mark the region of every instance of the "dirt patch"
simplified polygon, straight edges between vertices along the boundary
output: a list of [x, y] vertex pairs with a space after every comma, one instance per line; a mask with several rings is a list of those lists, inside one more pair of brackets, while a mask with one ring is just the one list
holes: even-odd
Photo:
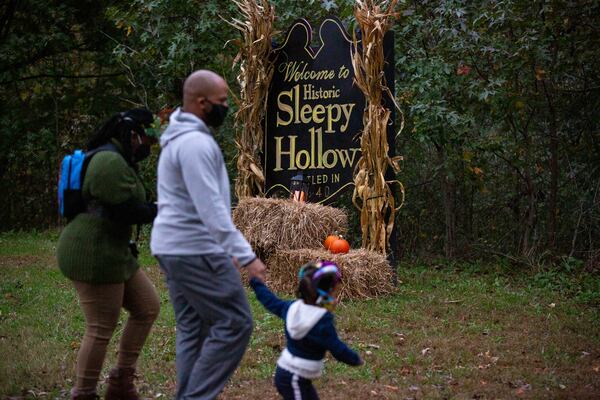
[[[444, 394], [439, 389], [433, 388], [426, 388], [412, 384], [398, 385], [379, 383], [367, 383], [355, 380], [321, 379], [314, 382], [321, 399], [334, 400], [363, 399], [375, 398], [378, 399], [411, 399], [438, 398]], [[242, 400], [240, 399], [271, 400], [280, 399], [271, 379], [267, 380], [258, 380], [239, 382], [234, 385], [229, 385], [219, 398], [221, 400]]]
[[[474, 399], [518, 398], [529, 399], [533, 398], [548, 399], [597, 399], [600, 392], [600, 388], [593, 383], [579, 384], [573, 384], [559, 388], [547, 388], [535, 387], [523, 381], [504, 381], [494, 378], [492, 373], [487, 376], [480, 376], [478, 380], [464, 379], [456, 379], [448, 376], [446, 380], [433, 384], [424, 382], [423, 379], [398, 376], [392, 379], [396, 382], [374, 382], [370, 383], [356, 380], [343, 380], [332, 378], [324, 378], [314, 382], [321, 399], [331, 400], [366, 399], [443, 399], [447, 398]], [[219, 400], [271, 400], [280, 399], [271, 379], [267, 380], [251, 380], [229, 385], [221, 395]]]
[[9, 256], [0, 256], [0, 267], [5, 267], [20, 268], [34, 266], [41, 266], [56, 267], [57, 263], [55, 257], [50, 255], [39, 256], [35, 255], [11, 255]]

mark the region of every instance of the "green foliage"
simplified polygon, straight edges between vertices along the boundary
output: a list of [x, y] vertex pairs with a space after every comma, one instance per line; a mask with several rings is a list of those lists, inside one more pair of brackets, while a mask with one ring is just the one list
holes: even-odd
[[106, 57], [112, 46], [104, 35], [113, 33], [112, 23], [104, 17], [104, 10], [111, 1], [68, 1], [8, 0], [0, 7], [0, 53], [4, 55], [0, 60], [0, 102], [2, 106], [0, 117], [0, 179], [6, 183], [0, 206], [0, 229], [44, 227], [57, 224], [56, 191], [57, 175], [59, 160], [66, 150], [81, 146], [99, 121], [118, 109], [125, 82], [114, 61]]
[[[396, 153], [406, 157], [399, 179], [407, 185], [407, 201], [396, 222], [401, 258], [443, 253], [450, 257], [479, 257], [500, 252], [532, 259], [548, 250], [585, 259], [600, 247], [600, 185], [600, 102], [598, 76], [600, 5], [593, 1], [533, 3], [519, 0], [469, 2], [464, 0], [406, 1], [400, 2], [398, 23], [395, 28], [395, 91], [406, 118], [406, 127], [397, 140]], [[234, 3], [214, 0], [57, 1], [9, 0], [0, 8], [0, 51], [7, 56], [0, 59], [0, 100], [4, 106], [0, 118], [0, 172], [6, 191], [0, 202], [0, 230], [57, 225], [55, 191], [58, 162], [66, 151], [82, 145], [100, 122], [114, 112], [134, 106], [145, 106], [154, 111], [179, 105], [182, 81], [189, 72], [199, 68], [212, 68], [226, 77], [234, 94], [238, 91], [233, 64], [237, 32], [225, 21], [238, 16]], [[275, 0], [277, 43], [293, 20], [304, 16], [315, 26], [330, 13], [339, 16], [351, 32], [355, 28], [352, 0]], [[231, 177], [235, 177], [235, 148], [231, 118], [215, 135], [222, 147]], [[154, 192], [157, 149], [140, 170], [150, 192]], [[352, 219], [352, 240], [359, 243], [357, 219]], [[339, 202], [354, 215], [349, 200]]]
[[583, 261], [572, 257], [563, 257], [555, 265], [543, 267], [533, 275], [530, 285], [532, 288], [536, 288], [553, 291], [572, 297], [578, 302], [592, 306], [600, 306], [600, 280], [597, 275], [589, 272], [585, 270]]
[[[408, 202], [400, 219], [400, 227], [409, 237], [405, 252], [440, 250], [444, 241], [464, 254], [479, 244], [505, 251], [525, 254], [548, 246], [568, 251], [576, 222], [587, 225], [598, 218], [595, 207], [585, 208], [591, 192], [596, 193], [598, 188], [592, 183], [598, 176], [598, 170], [591, 161], [597, 159], [598, 140], [594, 133], [598, 128], [598, 89], [587, 82], [598, 76], [597, 64], [592, 61], [598, 56], [593, 29], [586, 23], [574, 23], [576, 18], [586, 21], [597, 21], [598, 5], [592, 2], [576, 3], [501, 1], [469, 2], [457, 0], [429, 3], [405, 2], [397, 34], [400, 38], [396, 68], [398, 72], [397, 91], [407, 111], [408, 127], [397, 151], [406, 156], [405, 170], [401, 177], [408, 185]], [[575, 249], [597, 248], [598, 243], [591, 239], [585, 242], [575, 242]], [[553, 229], [558, 236], [552, 244], [546, 231]], [[569, 212], [577, 202], [581, 205], [580, 212]], [[549, 217], [557, 214], [557, 226], [553, 227]], [[419, 244], [419, 237], [430, 243], [424, 246]], [[573, 198], [574, 192], [587, 200]], [[572, 143], [577, 143], [578, 151], [574, 153]], [[559, 183], [552, 187], [553, 176]], [[556, 159], [557, 165], [552, 167], [552, 157]], [[577, 102], [578, 112], [571, 106]], [[585, 142], [589, 148], [578, 147]], [[557, 139], [553, 148], [552, 135]], [[583, 191], [573, 191], [573, 185]]]

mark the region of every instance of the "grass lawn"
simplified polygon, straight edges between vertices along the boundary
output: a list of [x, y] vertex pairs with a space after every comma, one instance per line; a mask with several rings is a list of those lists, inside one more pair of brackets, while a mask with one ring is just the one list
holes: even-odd
[[[398, 272], [401, 282], [396, 295], [376, 300], [344, 302], [336, 310], [338, 333], [365, 357], [366, 365], [358, 368], [348, 367], [329, 358], [326, 363], [326, 374], [316, 383], [322, 399], [415, 399], [600, 398], [600, 278], [569, 264], [535, 272], [519, 270], [501, 259], [495, 264], [460, 264], [440, 262], [429, 265], [399, 265]], [[85, 324], [73, 287], [58, 271], [54, 255], [57, 232], [41, 233], [4, 233], [0, 237], [0, 398], [68, 398], [74, 373], [74, 362]], [[255, 329], [247, 354], [221, 399], [277, 399], [271, 380], [276, 360], [284, 344], [282, 322], [262, 309], [252, 294], [248, 293], [255, 318]], [[145, 250], [140, 261], [160, 292], [162, 310], [140, 360], [139, 390], [145, 398], [173, 398], [175, 385], [174, 348], [175, 324], [164, 283], [155, 261]], [[103, 373], [104, 377], [115, 360], [116, 343], [113, 339]]]

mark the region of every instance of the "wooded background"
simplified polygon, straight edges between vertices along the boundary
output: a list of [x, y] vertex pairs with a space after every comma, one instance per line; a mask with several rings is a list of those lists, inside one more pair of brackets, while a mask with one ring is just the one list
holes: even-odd
[[[406, 185], [406, 204], [397, 215], [399, 256], [443, 255], [450, 258], [473, 258], [502, 254], [527, 265], [550, 255], [568, 256], [583, 260], [600, 259], [600, 1], [412, 1], [401, 2], [395, 31], [396, 59], [396, 96], [406, 118], [406, 127], [396, 141], [396, 153], [405, 157], [398, 178]], [[224, 20], [239, 16], [234, 3], [222, 0], [143, 0], [129, 1], [65, 0], [5, 0], [0, 7], [0, 175], [3, 189], [0, 198], [0, 230], [44, 229], [58, 225], [56, 187], [59, 162], [65, 153], [82, 146], [98, 124], [114, 112], [143, 105], [156, 112], [179, 104], [181, 82], [193, 69], [210, 68], [224, 75], [236, 93], [235, 72], [232, 68], [236, 48], [229, 42], [240, 34]], [[272, 0], [277, 15], [276, 28], [283, 34], [294, 18], [305, 17], [315, 26], [329, 13], [339, 16], [351, 32], [355, 27], [351, 0]], [[235, 174], [235, 151], [232, 118], [216, 133], [233, 178]], [[149, 190], [154, 188], [157, 147], [152, 157], [141, 169]]]

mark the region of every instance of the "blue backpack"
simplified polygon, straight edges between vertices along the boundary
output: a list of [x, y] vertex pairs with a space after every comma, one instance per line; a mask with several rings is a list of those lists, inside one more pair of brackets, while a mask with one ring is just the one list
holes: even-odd
[[119, 152], [115, 145], [110, 142], [89, 151], [76, 150], [71, 154], [65, 156], [62, 160], [58, 188], [58, 196], [59, 212], [61, 216], [67, 218], [68, 221], [72, 220], [76, 215], [86, 210], [86, 204], [82, 194], [83, 182], [88, 165], [93, 155], [101, 151], [108, 151]]

